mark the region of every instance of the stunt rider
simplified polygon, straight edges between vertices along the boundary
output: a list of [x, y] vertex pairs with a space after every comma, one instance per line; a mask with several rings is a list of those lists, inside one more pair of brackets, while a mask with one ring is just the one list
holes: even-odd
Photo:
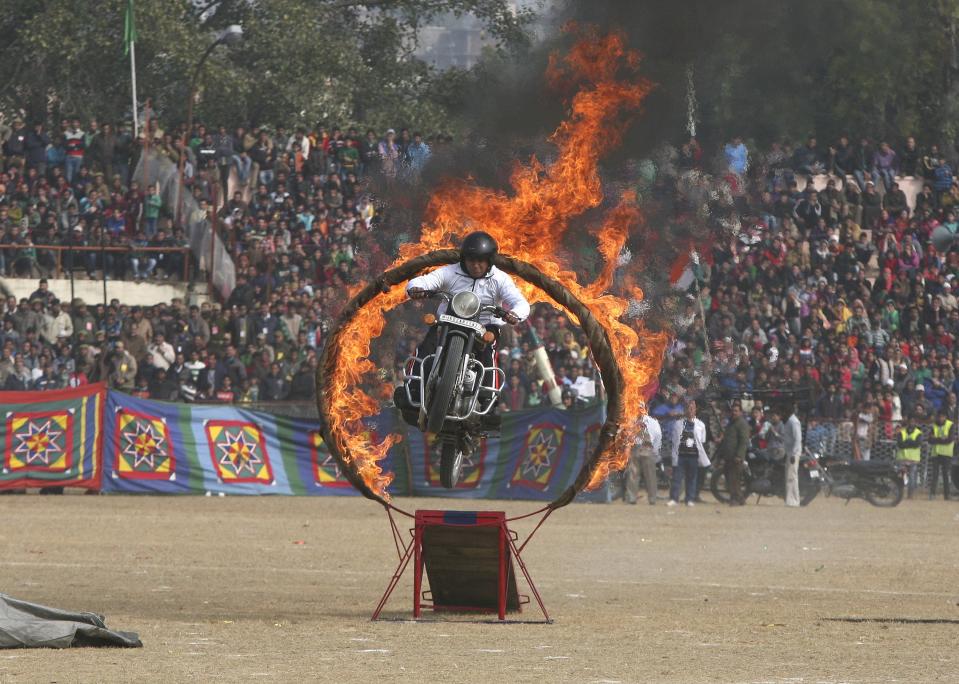
[[[435, 291], [443, 291], [453, 295], [465, 291], [471, 291], [479, 297], [482, 306], [498, 306], [508, 312], [502, 320], [489, 312], [483, 312], [478, 321], [494, 334], [494, 342], [477, 351], [477, 358], [487, 367], [493, 367], [500, 328], [504, 322], [514, 325], [526, 319], [530, 312], [530, 305], [509, 275], [495, 267], [492, 262], [498, 250], [497, 242], [486, 232], [478, 231], [466, 235], [460, 247], [460, 260], [458, 264], [445, 265], [429, 273], [410, 280], [407, 286], [407, 293], [411, 299], [424, 299]], [[417, 349], [416, 356], [422, 358], [435, 352], [437, 341], [437, 328], [434, 323]], [[418, 413], [406, 400], [405, 392], [401, 386], [394, 395], [395, 404], [403, 410], [404, 418], [416, 426]], [[484, 421], [484, 427], [498, 427], [499, 417], [492, 415], [492, 409]], [[444, 313], [448, 305], [444, 300], [438, 310], [438, 314]]]

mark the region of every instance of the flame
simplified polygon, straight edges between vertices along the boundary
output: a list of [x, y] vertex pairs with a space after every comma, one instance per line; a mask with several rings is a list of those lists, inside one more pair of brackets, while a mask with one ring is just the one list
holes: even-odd
[[[563, 284], [586, 305], [606, 329], [624, 378], [625, 425], [594, 471], [589, 488], [602, 484], [611, 469], [621, 470], [628, 460], [630, 444], [638, 432], [638, 420], [645, 412], [643, 390], [655, 380], [660, 366], [667, 335], [646, 333], [640, 320], [621, 320], [631, 301], [641, 301], [644, 293], [627, 278], [621, 288], [615, 285], [617, 262], [631, 229], [640, 227], [642, 217], [634, 196], [624, 193], [602, 222], [591, 230], [606, 264], [594, 283], [582, 284], [570, 265], [562, 261], [556, 251], [573, 218], [599, 206], [604, 199], [598, 165], [601, 156], [620, 144], [627, 124], [653, 86], [638, 75], [639, 54], [627, 49], [622, 33], [599, 34], [571, 26], [581, 37], [564, 57], [552, 56], [546, 77], [555, 88], [575, 89], [568, 117], [549, 138], [559, 150], [555, 160], [547, 166], [534, 157], [527, 164], [517, 163], [510, 176], [511, 194], [480, 187], [469, 180], [456, 179], [443, 182], [429, 201], [420, 242], [402, 246], [396, 264], [428, 251], [456, 246], [456, 239], [474, 230], [486, 230], [498, 241], [501, 253], [520, 257]], [[396, 287], [360, 311], [340, 332], [341, 357], [349, 362], [336, 367], [332, 380], [331, 416], [343, 427], [341, 453], [354, 460], [370, 489], [382, 495], [391, 478], [378, 466], [395, 437], [374, 446], [362, 439], [362, 419], [379, 411], [379, 403], [357, 388], [363, 376], [375, 370], [369, 357], [370, 341], [380, 335], [386, 322], [382, 313], [405, 300], [405, 293]], [[552, 300], [525, 282], [521, 286], [531, 303]]]

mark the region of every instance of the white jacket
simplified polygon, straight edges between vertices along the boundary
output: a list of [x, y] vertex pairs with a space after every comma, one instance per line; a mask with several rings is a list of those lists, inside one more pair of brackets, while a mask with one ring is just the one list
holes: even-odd
[[[706, 431], [705, 424], [697, 418], [694, 421], [694, 429], [693, 429], [695, 445], [699, 455], [698, 462], [700, 467], [709, 467], [710, 461], [706, 453], [704, 445], [706, 438]], [[672, 427], [672, 466], [678, 466], [679, 447], [684, 424], [687, 419], [684, 417], [679, 419], [676, 419]]]
[[[444, 291], [454, 295], [464, 291], [471, 291], [478, 295], [482, 306], [498, 306], [512, 313], [521, 321], [529, 316], [530, 306], [509, 275], [493, 266], [485, 277], [475, 279], [466, 273], [459, 264], [449, 264], [441, 267], [427, 274], [411, 279], [407, 286], [407, 293], [414, 288], [432, 291]], [[479, 323], [500, 326], [505, 322], [485, 311], [479, 318]], [[437, 311], [443, 314], [448, 306], [444, 300]]]
[[[657, 462], [661, 459], [662, 437], [662, 430], [659, 421], [646, 413], [642, 420]], [[638, 435], [634, 443], [636, 447], [641, 446], [644, 441], [642, 435]]]

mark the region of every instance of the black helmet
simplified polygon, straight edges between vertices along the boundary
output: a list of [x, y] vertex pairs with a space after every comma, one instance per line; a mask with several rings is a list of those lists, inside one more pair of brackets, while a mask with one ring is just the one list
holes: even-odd
[[460, 264], [465, 272], [465, 261], [467, 258], [486, 259], [492, 268], [493, 257], [498, 253], [498, 247], [496, 241], [488, 233], [481, 231], [476, 231], [466, 236], [463, 241], [460, 248]]

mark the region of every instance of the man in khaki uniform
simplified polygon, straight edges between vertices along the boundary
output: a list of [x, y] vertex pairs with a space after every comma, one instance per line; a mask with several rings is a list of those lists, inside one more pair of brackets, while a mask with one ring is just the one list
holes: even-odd
[[654, 505], [657, 499], [657, 487], [656, 464], [660, 457], [662, 441], [662, 432], [658, 421], [647, 414], [642, 419], [643, 426], [632, 448], [626, 473], [625, 494], [624, 500], [628, 503], [633, 504], [637, 503], [640, 474], [642, 474], [646, 490], [648, 503]]

